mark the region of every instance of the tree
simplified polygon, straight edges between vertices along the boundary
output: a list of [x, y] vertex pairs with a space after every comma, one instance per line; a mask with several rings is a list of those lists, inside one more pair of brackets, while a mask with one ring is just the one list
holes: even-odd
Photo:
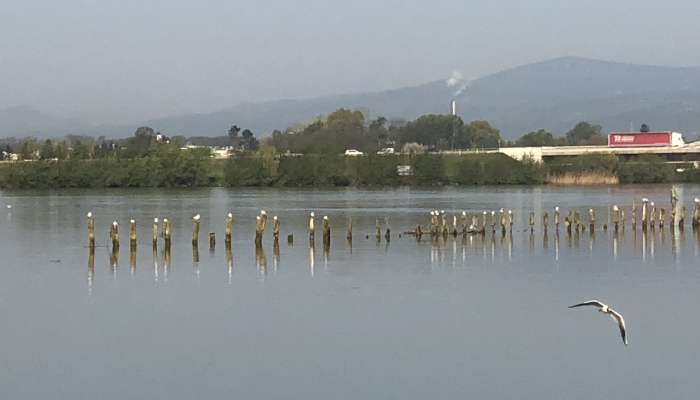
[[50, 139], [46, 139], [42, 145], [39, 151], [40, 152], [39, 157], [40, 159], [45, 160], [50, 160], [56, 158], [55, 151], [53, 143]]
[[553, 137], [552, 133], [542, 129], [527, 133], [516, 140], [515, 145], [523, 147], [532, 146], [551, 146], [556, 145], [557, 140]]
[[38, 144], [34, 138], [28, 138], [23, 141], [21, 146], [20, 155], [20, 160], [31, 160], [35, 158], [35, 153], [39, 148]]
[[237, 125], [233, 125], [229, 128], [228, 132], [228, 136], [232, 139], [238, 137], [238, 135], [241, 130]]
[[489, 122], [480, 120], [478, 121], [473, 121], [466, 126], [471, 135], [472, 146], [479, 148], [496, 148], [500, 146], [501, 140], [500, 131], [497, 129], [491, 126]]
[[607, 139], [601, 134], [602, 127], [598, 125], [593, 125], [587, 122], [579, 122], [573, 129], [566, 133], [566, 140], [569, 145], [588, 145], [605, 144]]

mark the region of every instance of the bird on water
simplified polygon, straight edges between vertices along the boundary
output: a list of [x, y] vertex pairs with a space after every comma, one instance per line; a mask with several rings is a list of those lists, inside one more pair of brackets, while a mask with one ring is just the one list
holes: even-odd
[[627, 346], [628, 342], [626, 334], [626, 328], [625, 321], [622, 315], [607, 305], [597, 300], [591, 300], [585, 302], [569, 306], [569, 308], [574, 308], [586, 306], [590, 306], [598, 308], [598, 311], [602, 313], [607, 314], [617, 322], [622, 340], [625, 346]]

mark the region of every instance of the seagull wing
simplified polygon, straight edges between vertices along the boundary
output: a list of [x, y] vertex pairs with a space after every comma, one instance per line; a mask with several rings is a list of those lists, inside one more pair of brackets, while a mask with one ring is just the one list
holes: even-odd
[[614, 310], [610, 309], [609, 312], [610, 312], [610, 316], [618, 323], [619, 331], [620, 329], [620, 334], [624, 344], [628, 346], [628, 343], [626, 335], [626, 328], [625, 321], [622, 315]]
[[570, 306], [569, 307], [569, 308], [573, 308], [585, 306], [593, 306], [598, 308], [602, 308], [605, 307], [605, 304], [597, 300], [590, 300], [588, 301]]

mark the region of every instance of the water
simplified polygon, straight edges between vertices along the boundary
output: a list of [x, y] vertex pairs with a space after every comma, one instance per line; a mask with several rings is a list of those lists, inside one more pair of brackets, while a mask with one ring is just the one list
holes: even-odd
[[[683, 399], [694, 397], [700, 387], [695, 374], [700, 352], [696, 306], [700, 299], [698, 244], [689, 226], [684, 234], [658, 231], [645, 237], [628, 229], [616, 240], [599, 226], [608, 219], [606, 206], [616, 203], [629, 207], [632, 200], [646, 196], [668, 208], [669, 185], [613, 188], [494, 187], [452, 190], [328, 191], [286, 190], [206, 190], [0, 192], [0, 316], [0, 393], [4, 399], [79, 398], [121, 399], [264, 398], [390, 399], [463, 398], [584, 399], [594, 398]], [[513, 208], [516, 218], [513, 240], [451, 239], [437, 246], [399, 233], [425, 222], [428, 210], [473, 211], [500, 207]], [[570, 240], [550, 230], [546, 245], [539, 222], [541, 213], [559, 205], [564, 209], [597, 207], [599, 230], [592, 240], [587, 231]], [[97, 247], [93, 270], [89, 272], [84, 215], [91, 210], [97, 215], [98, 245], [106, 245], [109, 222], [121, 220], [122, 250], [115, 269], [107, 247]], [[253, 219], [261, 207], [282, 219], [282, 242], [277, 256], [268, 232], [262, 257], [253, 250]], [[174, 239], [171, 265], [164, 267], [161, 253], [154, 260], [150, 245], [150, 224], [155, 215], [173, 220]], [[630, 347], [623, 346], [613, 321], [591, 309], [568, 310], [567, 305], [592, 298], [603, 299], [625, 315], [628, 323]], [[330, 217], [333, 228], [330, 252], [324, 255], [319, 231], [314, 254], [309, 251], [305, 224], [309, 210]], [[198, 263], [193, 262], [190, 238], [192, 214], [202, 213], [202, 234]], [[223, 247], [224, 215], [231, 209], [236, 216], [231, 264]], [[136, 263], [131, 266], [127, 234], [129, 218], [138, 220], [140, 239]], [[377, 244], [373, 236], [375, 218], [389, 216], [393, 240]], [[525, 230], [528, 210], [537, 210], [538, 227], [533, 239]], [[689, 208], [699, 186], [678, 186], [682, 200]], [[345, 240], [345, 217], [354, 218], [355, 238], [351, 248]], [[217, 231], [219, 245], [213, 254], [207, 250], [206, 232]], [[294, 246], [287, 245], [286, 234], [294, 233]]]

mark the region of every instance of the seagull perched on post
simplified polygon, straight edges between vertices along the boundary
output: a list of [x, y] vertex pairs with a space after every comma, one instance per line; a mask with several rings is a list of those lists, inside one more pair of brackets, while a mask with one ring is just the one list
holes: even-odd
[[575, 308], [585, 306], [592, 306], [598, 308], [598, 311], [609, 315], [617, 322], [622, 340], [626, 347], [628, 343], [626, 335], [626, 330], [625, 321], [622, 315], [607, 305], [597, 300], [591, 300], [585, 302], [569, 306], [569, 308]]

